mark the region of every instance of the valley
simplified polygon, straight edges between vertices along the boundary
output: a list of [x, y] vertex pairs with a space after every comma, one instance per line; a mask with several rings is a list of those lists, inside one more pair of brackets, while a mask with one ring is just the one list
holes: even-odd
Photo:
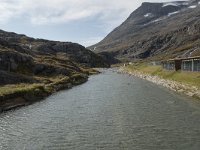
[[[156, 2], [152, 1], [146, 2], [129, 0], [117, 1], [109, 1], [103, 0], [99, 1], [43, 0], [37, 1], [33, 0], [21, 1], [6, 0], [0, 3], [0, 57], [0, 149], [5, 150], [63, 150], [171, 150], [200, 150], [200, 144], [200, 10], [200, 0], [191, 0]], [[127, 14], [131, 15], [114, 30], [113, 28]], [[130, 14], [131, 9], [139, 3], [143, 3]], [[11, 28], [15, 32], [5, 31], [4, 29]], [[47, 39], [36, 37], [48, 37]], [[59, 40], [47, 40], [49, 39], [61, 39]], [[106, 37], [98, 42], [102, 37]]]

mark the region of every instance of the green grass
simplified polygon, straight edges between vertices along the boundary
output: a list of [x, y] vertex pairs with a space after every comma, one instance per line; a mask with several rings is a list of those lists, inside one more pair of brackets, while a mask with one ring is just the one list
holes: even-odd
[[24, 93], [30, 91], [35, 91], [39, 90], [45, 86], [42, 84], [15, 84], [13, 85], [9, 85], [1, 86], [0, 89], [0, 96], [11, 94], [15, 93], [19, 93], [23, 92]]
[[92, 75], [100, 73], [98, 71], [92, 68], [82, 68], [80, 67], [82, 72], [88, 75]]
[[160, 77], [166, 79], [177, 81], [179, 82], [188, 84], [193, 85], [199, 87], [200, 87], [200, 73], [198, 72], [191, 72], [173, 71], [168, 71], [164, 69], [160, 66], [155, 66], [149, 65], [145, 63], [136, 63], [132, 65], [128, 65], [128, 66], [124, 68], [129, 71], [138, 71], [152, 75], [155, 75]]
[[55, 78], [54, 78], [52, 83], [47, 86], [50, 86], [62, 84], [70, 83], [70, 78], [67, 76], [64, 77], [63, 75], [63, 77]]
[[0, 87], [0, 96], [3, 96], [16, 93], [20, 93], [35, 92], [39, 91], [43, 92], [52, 93], [56, 87], [56, 86], [63, 85], [67, 85], [68, 83], [72, 83], [70, 84], [75, 85], [81, 83], [83, 79], [84, 78], [82, 74], [76, 73], [73, 74], [73, 75], [69, 77], [70, 76], [65, 76], [61, 75], [49, 78], [41, 77], [37, 77], [38, 80], [40, 80], [40, 83], [28, 84], [13, 84], [5, 85]]

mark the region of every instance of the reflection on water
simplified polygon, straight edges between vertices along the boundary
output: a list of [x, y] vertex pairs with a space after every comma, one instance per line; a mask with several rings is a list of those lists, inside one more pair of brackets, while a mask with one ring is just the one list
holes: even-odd
[[46, 100], [23, 108], [5, 113], [0, 115], [0, 149], [14, 149], [18, 150], [25, 149], [31, 150], [48, 149], [92, 150], [96, 149], [115, 150], [129, 149], [140, 150], [200, 150], [200, 102], [177, 95], [165, 89], [134, 77], [115, 73], [110, 70], [106, 70], [101, 74], [90, 77], [89, 81], [82, 85], [69, 90], [58, 93], [50, 97]]

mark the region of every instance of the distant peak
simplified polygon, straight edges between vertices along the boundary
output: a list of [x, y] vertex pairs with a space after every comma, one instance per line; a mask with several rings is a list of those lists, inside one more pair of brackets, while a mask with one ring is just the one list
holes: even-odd
[[163, 3], [157, 2], [159, 3], [147, 2], [143, 2], [141, 6], [140, 5], [139, 9], [144, 9], [142, 10], [149, 9], [155, 9], [163, 6]]
[[156, 2], [144, 2], [143, 1], [142, 6], [146, 6], [153, 5], [163, 4], [164, 3]]
[[144, 5], [148, 5], [152, 3], [150, 2], [144, 2], [143, 1], [142, 6]]

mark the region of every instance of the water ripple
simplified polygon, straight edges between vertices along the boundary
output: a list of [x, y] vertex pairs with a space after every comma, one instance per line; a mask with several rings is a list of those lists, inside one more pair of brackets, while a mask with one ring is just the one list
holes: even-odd
[[87, 83], [69, 90], [58, 93], [48, 98], [44, 101], [6, 113], [0, 114], [0, 149], [5, 150], [24, 150], [36, 150], [40, 149], [55, 150], [64, 150], [68, 149], [79, 150], [95, 150], [93, 149], [117, 150], [131, 149], [138, 150], [199, 150], [200, 146], [200, 102], [172, 93], [166, 89], [157, 86], [153, 84], [137, 78], [117, 73], [110, 70], [105, 71], [99, 75], [92, 76]]

